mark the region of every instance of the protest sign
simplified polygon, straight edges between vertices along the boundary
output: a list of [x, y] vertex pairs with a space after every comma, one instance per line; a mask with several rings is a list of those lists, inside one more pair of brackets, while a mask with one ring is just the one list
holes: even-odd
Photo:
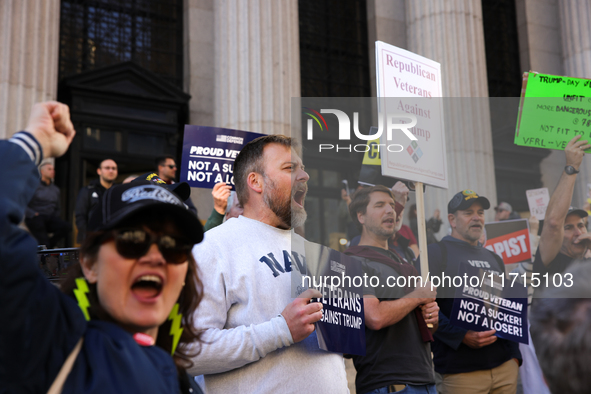
[[318, 300], [323, 303], [322, 318], [316, 324], [316, 329], [319, 347], [325, 350], [342, 353], [360, 355], [366, 355], [365, 338], [365, 323], [363, 303], [363, 283], [355, 283], [363, 277], [360, 261], [349, 256], [319, 244], [305, 241], [305, 262], [307, 273], [301, 277], [302, 283], [297, 285], [303, 290], [307, 288], [315, 288], [321, 292], [323, 297]]
[[548, 188], [542, 188], [536, 189], [526, 190], [526, 194], [528, 202], [530, 212], [531, 216], [535, 217], [539, 220], [544, 220], [547, 208], [549, 203], [550, 197], [549, 193]]
[[189, 183], [190, 187], [211, 188], [217, 183], [224, 182], [232, 186], [234, 191], [233, 166], [235, 158], [245, 144], [265, 134], [263, 134], [231, 129], [189, 125], [185, 125], [182, 156], [179, 181]]
[[376, 45], [377, 93], [379, 106], [380, 118], [386, 117], [381, 126], [394, 122], [408, 125], [411, 136], [399, 129], [386, 133], [381, 133], [380, 142], [387, 147], [389, 135], [400, 145], [400, 149], [382, 149], [381, 162], [383, 175], [428, 184], [447, 189], [448, 183], [442, 99], [432, 99], [442, 96], [442, 89], [440, 64], [434, 61], [397, 47], [378, 41]]
[[513, 264], [521, 262], [532, 262], [532, 254], [530, 244], [529, 229], [527, 219], [518, 219], [505, 221], [489, 223], [484, 224], [487, 237], [485, 247], [498, 255], [503, 259], [504, 264]]
[[[368, 148], [364, 155], [358, 181], [359, 184], [369, 186], [382, 185], [387, 187], [391, 187], [395, 184], [397, 180], [391, 177], [382, 175], [381, 162], [381, 151], [378, 146], [380, 143], [379, 137], [375, 139], [367, 142]], [[370, 130], [369, 135], [373, 135], [377, 133], [377, 127], [371, 127]]]
[[[520, 108], [520, 112], [518, 117], [514, 142], [517, 145], [558, 150], [564, 150], [568, 142], [576, 135], [582, 135], [582, 139], [591, 139], [591, 80], [543, 74], [532, 72], [524, 72]], [[591, 152], [590, 148], [585, 152]]]
[[464, 286], [456, 288], [456, 293], [450, 318], [451, 324], [473, 331], [486, 331], [494, 329], [498, 337], [517, 342], [528, 344], [527, 303], [527, 289], [522, 282], [507, 280], [500, 276], [466, 264], [461, 264], [458, 276], [471, 278]]

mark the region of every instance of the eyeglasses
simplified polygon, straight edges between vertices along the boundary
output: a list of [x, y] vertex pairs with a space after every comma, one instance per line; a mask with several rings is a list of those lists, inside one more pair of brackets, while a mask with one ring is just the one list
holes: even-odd
[[177, 166], [176, 165], [172, 165], [168, 164], [169, 165], [163, 165], [169, 167], [171, 169], [177, 168]]
[[123, 229], [113, 231], [113, 237], [117, 251], [123, 258], [137, 259], [145, 255], [153, 244], [155, 243], [163, 256], [167, 263], [175, 264], [179, 264], [183, 263], [187, 260], [192, 248], [191, 244], [179, 238], [173, 237], [169, 235], [157, 235], [146, 231], [142, 229]]

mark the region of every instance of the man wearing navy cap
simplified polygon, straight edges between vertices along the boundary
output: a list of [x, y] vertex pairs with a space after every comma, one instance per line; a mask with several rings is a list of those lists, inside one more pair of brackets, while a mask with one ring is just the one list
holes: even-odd
[[566, 165], [558, 184], [550, 199], [546, 214], [538, 248], [534, 262], [534, 273], [544, 274], [549, 273], [550, 277], [557, 273], [563, 273], [572, 261], [583, 257], [591, 245], [591, 235], [587, 231], [584, 220], [588, 215], [586, 211], [570, 206], [577, 176], [581, 165], [585, 150], [591, 148], [586, 140], [580, 141], [581, 136], [575, 136], [567, 145], [565, 149]]
[[[449, 318], [452, 310], [455, 288], [441, 285], [438, 289], [437, 303], [440, 307], [439, 320], [439, 327], [434, 336], [435, 341], [432, 346], [435, 371], [443, 377], [436, 387], [439, 393], [467, 394], [472, 393], [516, 393], [518, 367], [522, 357], [517, 343], [498, 338], [495, 330], [478, 332], [461, 328], [451, 324]], [[430, 275], [440, 277], [444, 274], [451, 277], [458, 275], [461, 265], [469, 265], [485, 269], [487, 271], [499, 273], [504, 272], [504, 266], [500, 257], [482, 246], [478, 242], [484, 231], [484, 211], [490, 208], [489, 200], [471, 190], [465, 190], [456, 194], [448, 204], [448, 218], [452, 231], [451, 235], [443, 238], [441, 242], [429, 245], [428, 250]]]

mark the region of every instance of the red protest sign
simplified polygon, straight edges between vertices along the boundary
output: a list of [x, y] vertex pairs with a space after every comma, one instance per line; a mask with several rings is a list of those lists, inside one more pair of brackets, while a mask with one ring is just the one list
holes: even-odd
[[487, 223], [485, 226], [487, 232], [488, 238], [485, 244], [485, 247], [497, 254], [502, 258], [505, 264], [512, 264], [527, 261], [531, 262], [532, 256], [530, 244], [529, 231], [526, 219], [521, 220]]

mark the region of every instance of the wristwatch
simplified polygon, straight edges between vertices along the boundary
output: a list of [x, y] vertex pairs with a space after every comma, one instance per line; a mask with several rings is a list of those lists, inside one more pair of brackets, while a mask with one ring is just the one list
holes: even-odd
[[565, 171], [567, 175], [571, 175], [579, 173], [579, 171], [577, 170], [572, 166], [569, 165], [565, 167], [564, 171]]

